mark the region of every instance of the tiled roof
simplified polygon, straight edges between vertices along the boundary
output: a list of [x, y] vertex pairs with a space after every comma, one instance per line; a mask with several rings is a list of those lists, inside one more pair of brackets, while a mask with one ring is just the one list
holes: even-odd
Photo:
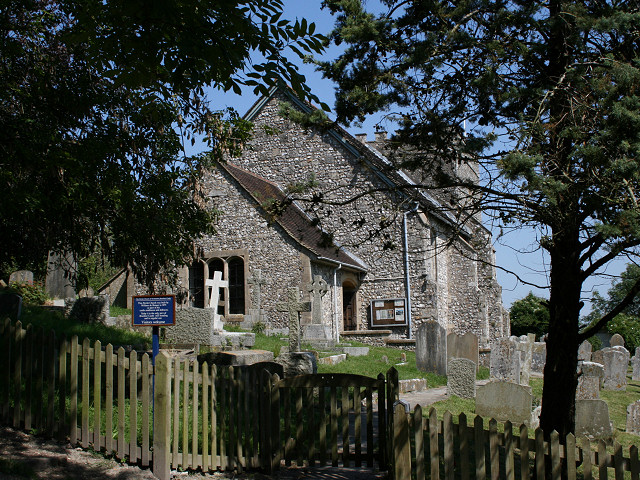
[[[277, 185], [265, 179], [228, 162], [219, 162], [219, 166], [236, 180], [241, 187], [257, 202], [257, 207], [271, 216], [273, 222], [281, 226], [296, 242], [315, 255], [317, 259], [343, 265], [361, 271], [367, 271], [368, 267], [364, 262], [343, 248], [331, 241], [330, 237], [311, 220], [294, 202], [287, 204], [285, 194]], [[276, 214], [269, 209], [275, 204], [286, 205], [284, 209]]]

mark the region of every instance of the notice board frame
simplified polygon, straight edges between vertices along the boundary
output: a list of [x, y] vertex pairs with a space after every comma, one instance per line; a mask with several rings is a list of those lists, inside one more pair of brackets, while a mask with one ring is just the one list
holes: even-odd
[[381, 298], [371, 300], [370, 309], [371, 328], [382, 328], [408, 326], [408, 322], [406, 312], [406, 307], [407, 303], [405, 298]]
[[[147, 326], [158, 327], [171, 326], [175, 325], [176, 299], [174, 294], [169, 295], [140, 295], [132, 297], [132, 326], [137, 327]], [[144, 320], [145, 315], [154, 317], [152, 321]], [[155, 307], [153, 313], [150, 312], [151, 307]], [[145, 304], [140, 302], [147, 300]]]

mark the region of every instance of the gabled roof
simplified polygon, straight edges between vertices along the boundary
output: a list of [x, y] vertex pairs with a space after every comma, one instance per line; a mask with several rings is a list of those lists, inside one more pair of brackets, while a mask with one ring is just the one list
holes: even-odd
[[[330, 236], [315, 224], [307, 214], [294, 202], [287, 205], [285, 201], [286, 208], [276, 215], [272, 215], [272, 221], [282, 227], [293, 240], [301, 246], [312, 253], [318, 260], [340, 265], [360, 271], [366, 272], [368, 268], [367, 264], [351, 253], [331, 240]], [[228, 162], [218, 162], [219, 167], [226, 172], [237, 181], [241, 188], [245, 190], [257, 203], [257, 207], [268, 213], [267, 209], [270, 204], [283, 202], [287, 199], [283, 191], [275, 184], [265, 179]]]
[[[412, 202], [417, 203], [429, 214], [451, 227], [456, 229], [460, 227], [454, 216], [440, 202], [423, 190], [404, 172], [395, 168], [390, 160], [385, 157], [379, 150], [358, 140], [339, 125], [335, 125], [327, 132], [357, 159], [365, 163], [378, 178], [392, 189], [397, 188], [399, 193]], [[312, 105], [302, 101], [294, 95], [292, 91], [286, 88], [272, 87], [268, 95], [257, 100], [244, 116], [246, 120], [252, 121], [271, 98], [280, 90], [289, 100], [293, 104], [308, 114], [317, 108]], [[464, 225], [460, 231], [463, 236], [469, 236], [472, 234]]]

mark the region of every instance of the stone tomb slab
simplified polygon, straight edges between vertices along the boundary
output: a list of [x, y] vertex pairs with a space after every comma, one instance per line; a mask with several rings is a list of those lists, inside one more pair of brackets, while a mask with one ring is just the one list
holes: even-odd
[[531, 387], [503, 381], [493, 380], [485, 385], [478, 387], [476, 394], [476, 414], [488, 418], [493, 418], [499, 421], [504, 421], [509, 420], [514, 424], [519, 425], [523, 423], [528, 426], [532, 423], [532, 406], [533, 402], [532, 398]]

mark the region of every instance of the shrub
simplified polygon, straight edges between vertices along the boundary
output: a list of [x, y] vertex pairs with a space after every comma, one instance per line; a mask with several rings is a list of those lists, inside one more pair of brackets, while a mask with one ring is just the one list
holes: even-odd
[[9, 291], [12, 293], [16, 293], [22, 297], [24, 305], [31, 306], [43, 305], [49, 298], [42, 284], [37, 282], [31, 284], [29, 283], [13, 282], [10, 286]]

